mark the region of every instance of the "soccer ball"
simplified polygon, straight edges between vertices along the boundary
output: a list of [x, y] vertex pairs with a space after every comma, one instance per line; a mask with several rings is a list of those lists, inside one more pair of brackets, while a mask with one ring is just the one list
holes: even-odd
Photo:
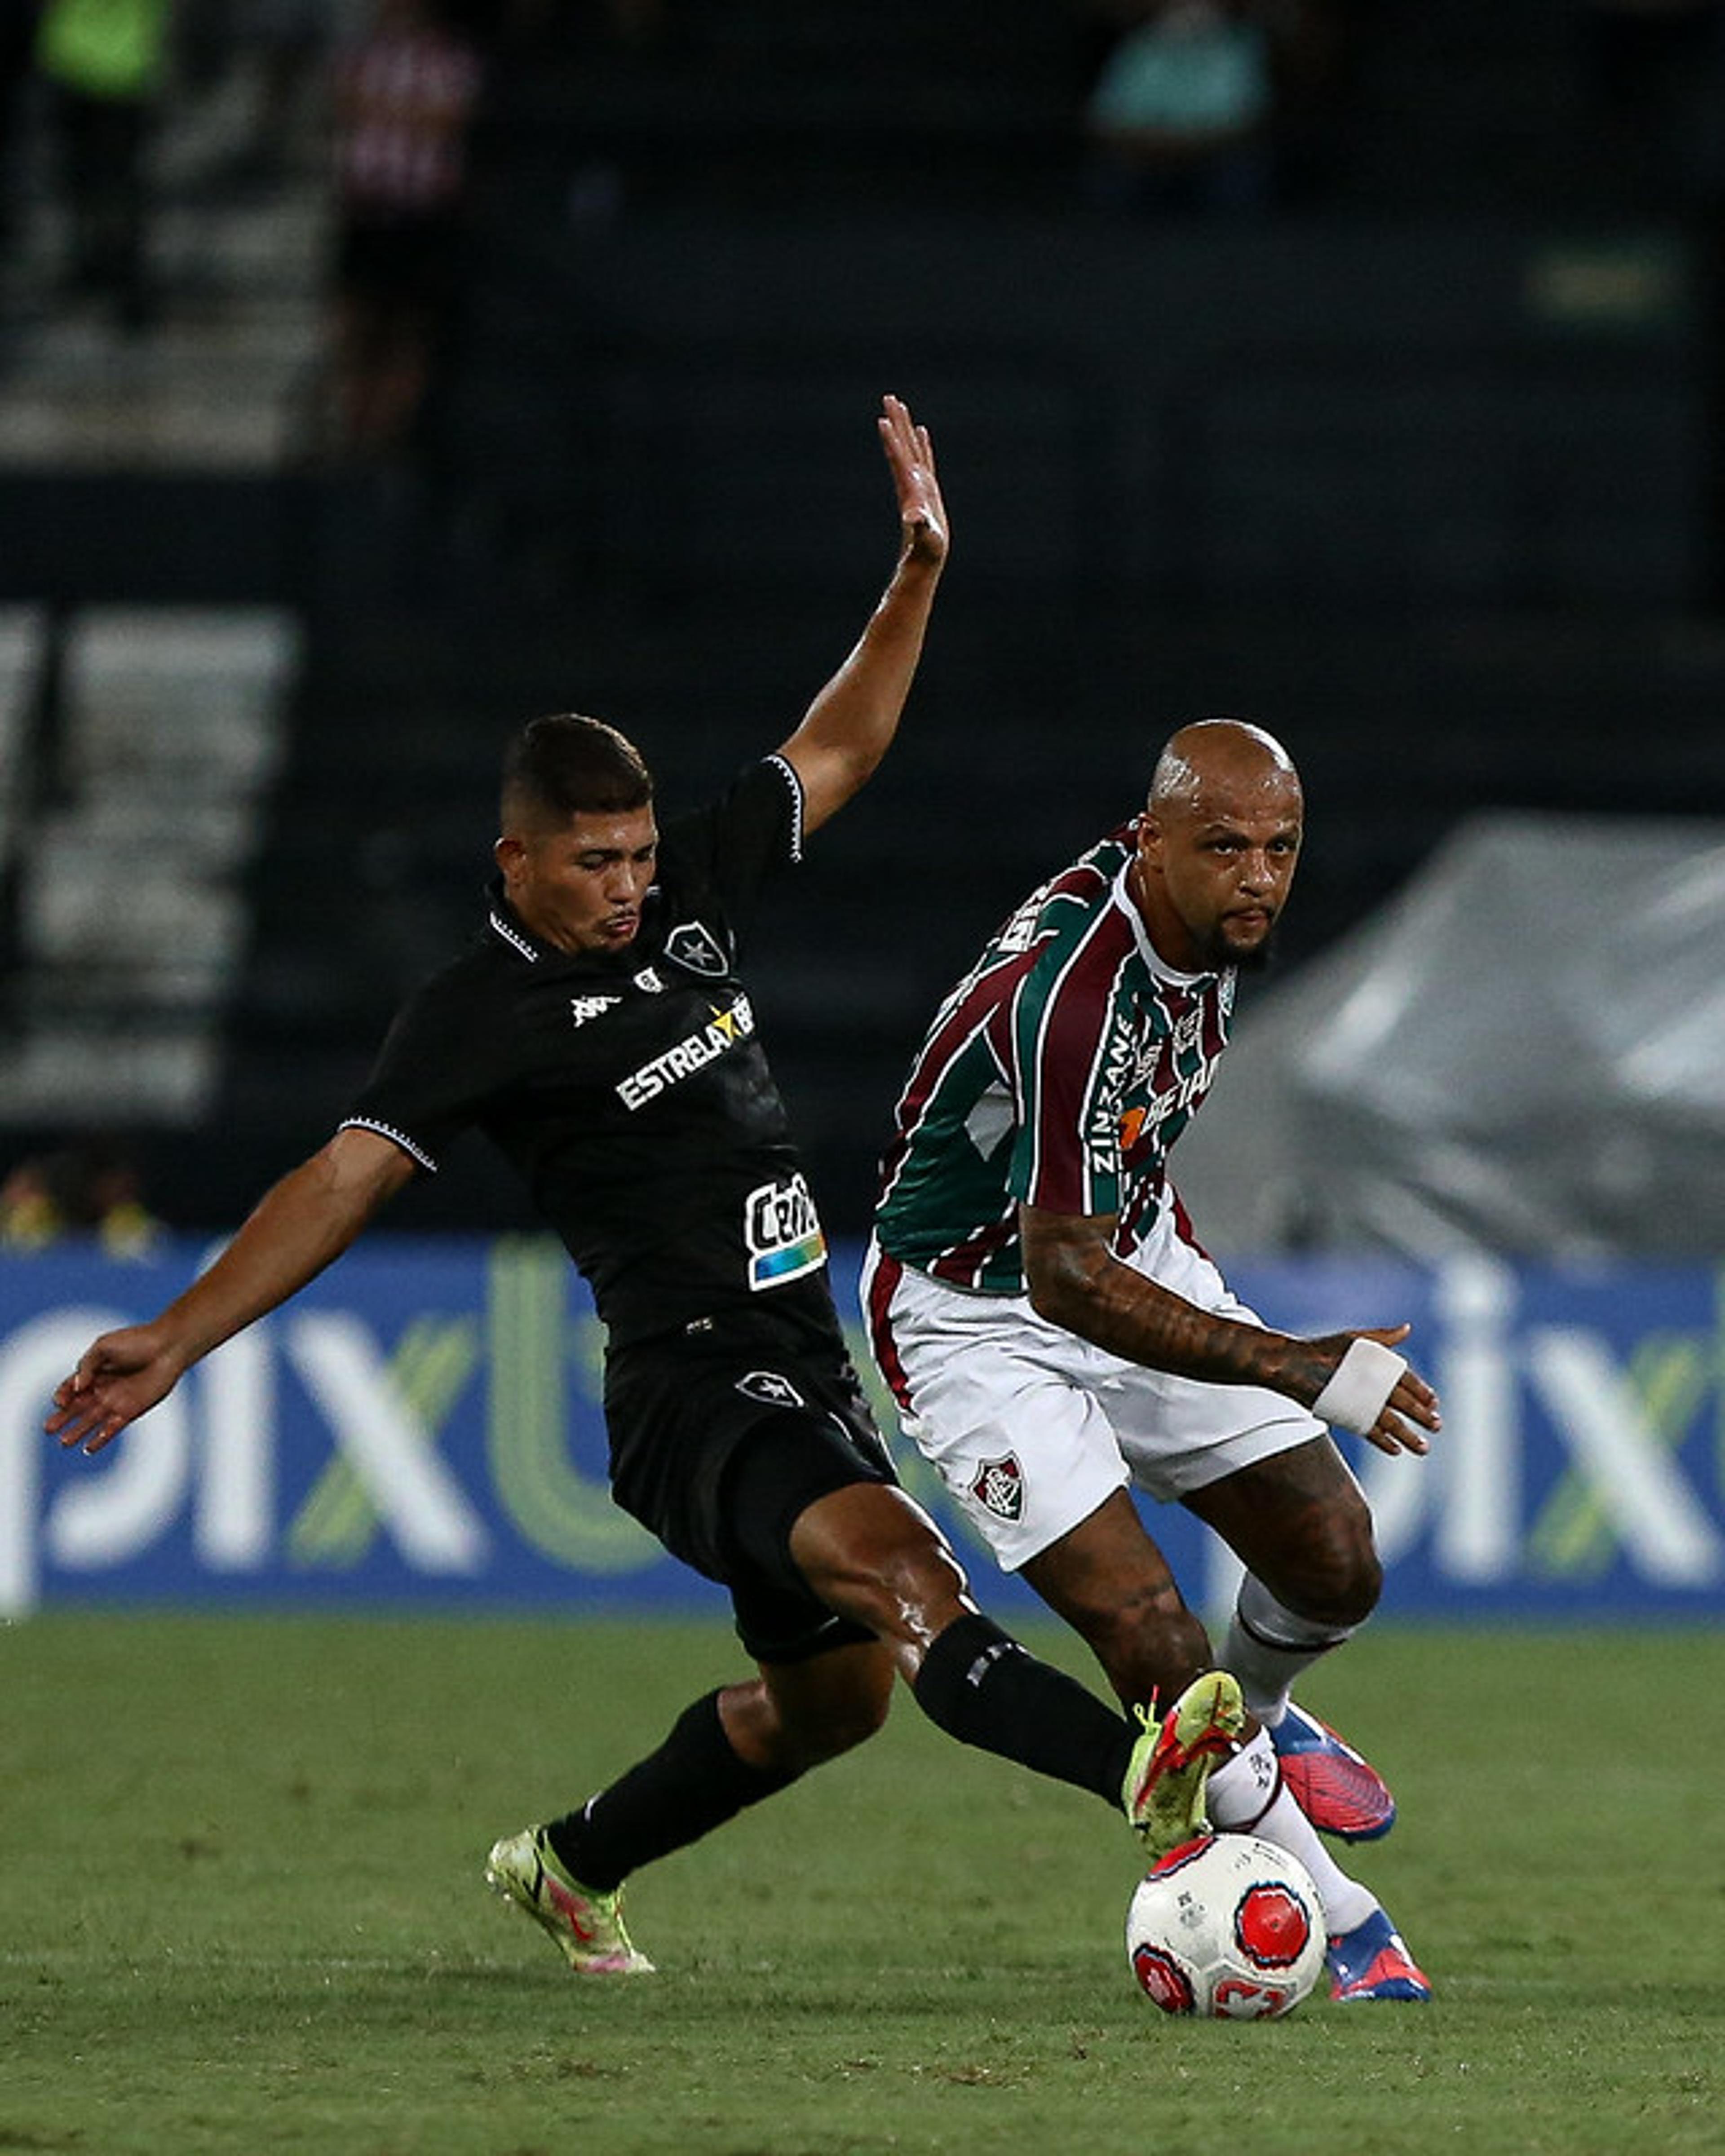
[[1137, 1982], [1153, 2003], [1170, 2015], [1226, 2019], [1266, 2019], [1286, 2015], [1312, 1991], [1323, 1971], [1327, 1937], [1316, 1887], [1309, 1872], [1296, 1859], [1276, 1845], [1244, 1834], [1224, 1832], [1189, 1842], [1164, 1856], [1138, 1884], [1128, 1907], [1126, 1928], [1127, 1954]]

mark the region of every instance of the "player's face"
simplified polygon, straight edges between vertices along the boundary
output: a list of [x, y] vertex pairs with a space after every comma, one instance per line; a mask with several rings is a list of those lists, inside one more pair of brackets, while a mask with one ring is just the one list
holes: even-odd
[[632, 942], [640, 927], [642, 903], [655, 876], [658, 836], [651, 806], [624, 812], [580, 813], [561, 826], [505, 834], [495, 849], [510, 901], [524, 924], [543, 942], [568, 953], [624, 949]]
[[1206, 971], [1230, 966], [1260, 967], [1268, 958], [1275, 927], [1288, 894], [1301, 846], [1302, 805], [1297, 779], [1286, 773], [1268, 784], [1253, 787], [1201, 786], [1194, 798], [1142, 819], [1139, 832], [1137, 891], [1153, 940], [1168, 963], [1183, 971]]

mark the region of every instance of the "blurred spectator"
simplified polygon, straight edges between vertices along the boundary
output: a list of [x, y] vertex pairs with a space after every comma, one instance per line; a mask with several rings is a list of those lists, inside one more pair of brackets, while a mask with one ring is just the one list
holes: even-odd
[[467, 140], [482, 80], [478, 50], [431, 0], [379, 0], [372, 28], [336, 57], [333, 88], [337, 228], [334, 285], [334, 416], [340, 446], [364, 457], [384, 455], [406, 447], [421, 408], [457, 279], [466, 188]]
[[1101, 205], [1111, 208], [1235, 212], [1259, 209], [1269, 203], [1274, 192], [1273, 57], [1269, 28], [1252, 0], [1121, 0], [1121, 32], [1101, 64], [1085, 109], [1094, 189]]
[[147, 261], [146, 147], [152, 110], [166, 72], [172, 0], [44, 0], [33, 46], [37, 69], [49, 87], [59, 143], [63, 178], [71, 224], [68, 280], [74, 294], [95, 297], [112, 308], [121, 326], [134, 330], [145, 326], [154, 311]]
[[109, 1255], [131, 1259], [144, 1255], [154, 1241], [159, 1227], [145, 1206], [138, 1171], [126, 1150], [112, 1140], [93, 1137], [74, 1142], [61, 1150], [28, 1158], [14, 1166], [0, 1185], [0, 1249], [13, 1252], [35, 1252], [70, 1238], [93, 1238]]

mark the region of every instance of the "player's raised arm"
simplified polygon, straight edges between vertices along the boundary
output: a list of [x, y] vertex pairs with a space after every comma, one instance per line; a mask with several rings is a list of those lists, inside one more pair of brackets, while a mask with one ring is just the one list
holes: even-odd
[[1201, 1309], [1114, 1258], [1111, 1250], [1111, 1217], [1080, 1218], [1021, 1205], [1019, 1214], [1027, 1287], [1039, 1315], [1122, 1358], [1209, 1383], [1255, 1384], [1281, 1393], [1339, 1426], [1353, 1430], [1385, 1453], [1429, 1451], [1426, 1433], [1440, 1428], [1437, 1399], [1431, 1388], [1391, 1351], [1409, 1332], [1407, 1325], [1306, 1339], [1282, 1334]]
[[64, 1445], [96, 1452], [167, 1394], [185, 1369], [247, 1325], [285, 1301], [347, 1248], [380, 1207], [413, 1174], [413, 1163], [399, 1147], [372, 1131], [348, 1127], [267, 1192], [218, 1260], [155, 1319], [101, 1336], [87, 1349], [73, 1373], [59, 1385], [45, 1428]]
[[893, 576], [855, 647], [811, 704], [800, 726], [778, 751], [797, 772], [804, 793], [803, 829], [814, 830], [846, 803], [871, 776], [892, 741], [918, 663], [936, 588], [947, 553], [947, 525], [928, 434], [896, 397], [888, 395], [877, 424], [896, 493], [901, 536], [900, 554]]

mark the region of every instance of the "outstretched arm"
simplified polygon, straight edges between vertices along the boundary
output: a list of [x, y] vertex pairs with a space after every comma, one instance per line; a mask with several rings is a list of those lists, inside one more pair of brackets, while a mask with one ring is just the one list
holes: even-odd
[[[1127, 1360], [1207, 1382], [1261, 1385], [1312, 1408], [1356, 1341], [1373, 1341], [1392, 1349], [1408, 1335], [1407, 1324], [1304, 1340], [1224, 1317], [1192, 1304], [1115, 1259], [1110, 1248], [1113, 1219], [1070, 1217], [1021, 1205], [1019, 1217], [1027, 1282], [1033, 1306], [1043, 1317]], [[1437, 1398], [1411, 1368], [1403, 1369], [1370, 1425], [1358, 1432], [1385, 1453], [1429, 1451], [1426, 1433], [1440, 1428]]]
[[249, 1323], [288, 1299], [348, 1247], [380, 1208], [415, 1172], [408, 1157], [390, 1141], [369, 1130], [349, 1127], [270, 1189], [216, 1262], [152, 1321], [100, 1336], [86, 1351], [74, 1373], [58, 1387], [46, 1429], [64, 1445], [96, 1452], [167, 1394], [186, 1368]]
[[947, 552], [947, 527], [929, 437], [897, 398], [888, 395], [877, 424], [896, 491], [901, 536], [896, 571], [856, 646], [811, 704], [800, 726], [778, 751], [796, 770], [803, 789], [803, 829], [811, 832], [834, 814], [871, 776], [893, 739], [919, 660], [933, 597]]

